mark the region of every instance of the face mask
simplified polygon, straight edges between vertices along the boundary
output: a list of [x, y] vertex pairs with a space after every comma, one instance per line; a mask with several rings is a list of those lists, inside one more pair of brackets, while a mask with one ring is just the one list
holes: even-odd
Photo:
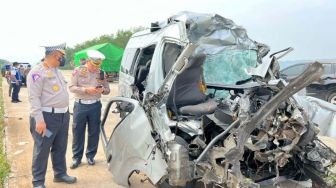
[[60, 63], [60, 65], [58, 66], [63, 67], [65, 65], [66, 61], [65, 57], [63, 56], [58, 59], [58, 60]]

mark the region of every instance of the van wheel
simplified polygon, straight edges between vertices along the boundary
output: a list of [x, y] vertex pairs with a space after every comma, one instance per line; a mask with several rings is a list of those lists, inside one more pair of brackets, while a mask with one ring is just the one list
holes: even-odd
[[336, 105], [336, 91], [335, 91], [331, 92], [331, 93], [328, 98], [328, 102], [332, 103], [332, 104]]

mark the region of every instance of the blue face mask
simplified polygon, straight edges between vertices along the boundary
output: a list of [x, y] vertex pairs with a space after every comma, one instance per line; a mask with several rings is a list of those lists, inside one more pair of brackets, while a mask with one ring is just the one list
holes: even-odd
[[65, 57], [63, 56], [58, 59], [58, 60], [60, 63], [60, 65], [58, 66], [63, 67], [65, 65], [66, 61]]

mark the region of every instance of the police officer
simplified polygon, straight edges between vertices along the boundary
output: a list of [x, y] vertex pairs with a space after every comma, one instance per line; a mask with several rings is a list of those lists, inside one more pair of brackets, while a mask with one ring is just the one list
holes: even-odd
[[86, 157], [89, 165], [94, 165], [95, 161], [94, 158], [97, 152], [100, 128], [99, 127], [100, 123], [101, 109], [102, 105], [100, 101], [101, 94], [108, 95], [110, 92], [109, 84], [105, 78], [104, 73], [100, 69], [101, 64], [105, 57], [105, 56], [98, 51], [94, 50], [87, 51], [88, 61], [84, 64], [74, 70], [69, 88], [71, 92], [75, 93], [75, 100], [73, 113], [73, 143], [72, 147], [73, 153], [73, 165], [69, 168], [73, 169], [77, 168], [81, 162], [84, 150], [85, 136], [86, 124], [88, 128], [88, 139], [86, 151]]
[[18, 67], [19, 67], [19, 63], [15, 62], [14, 61], [13, 66], [11, 72], [11, 85], [13, 89], [12, 96], [12, 103], [17, 103], [22, 101], [20, 100], [19, 99], [19, 92], [21, 87], [22, 81], [22, 76]]
[[72, 177], [67, 174], [66, 165], [66, 157], [65, 159], [68, 138], [69, 120], [69, 113], [68, 109], [69, 101], [69, 96], [67, 90], [67, 83], [58, 68], [60, 66], [64, 66], [65, 62], [65, 44], [55, 46], [45, 47], [45, 60], [33, 68], [29, 73], [27, 79], [27, 85], [31, 107], [30, 124], [30, 129], [34, 142], [32, 166], [32, 172], [33, 178], [32, 182], [34, 187], [39, 188], [45, 188], [44, 184], [50, 150], [54, 174], [54, 182], [63, 182], [71, 184], [76, 182], [76, 177]]
[[12, 78], [11, 73], [12, 67], [9, 63], [7, 66], [6, 64], [6, 69], [5, 76], [7, 80], [7, 82], [9, 86], [9, 97], [11, 97], [12, 93], [12, 88], [13, 90], [11, 82]]

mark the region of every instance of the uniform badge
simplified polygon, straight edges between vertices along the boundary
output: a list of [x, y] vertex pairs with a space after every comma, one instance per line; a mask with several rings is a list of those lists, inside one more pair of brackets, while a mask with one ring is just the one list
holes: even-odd
[[41, 76], [39, 74], [35, 73], [36, 74], [32, 74], [32, 78], [33, 82], [37, 81]]
[[54, 76], [53, 72], [49, 71], [47, 71], [47, 77], [54, 77]]
[[55, 91], [58, 91], [59, 90], [59, 86], [57, 85], [53, 85], [52, 89]]
[[80, 70], [80, 76], [85, 77], [87, 77], [87, 71], [88, 71], [86, 67], [82, 68]]

